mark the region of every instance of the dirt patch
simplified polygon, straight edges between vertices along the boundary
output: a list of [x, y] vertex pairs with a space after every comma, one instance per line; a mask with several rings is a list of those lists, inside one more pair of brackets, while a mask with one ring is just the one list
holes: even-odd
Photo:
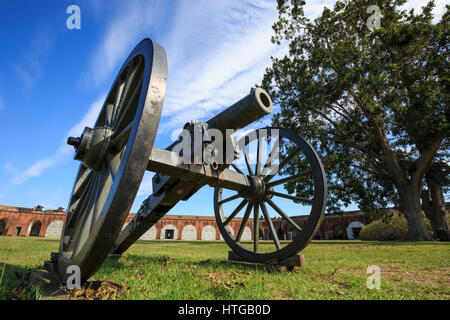
[[210, 282], [213, 287], [220, 288], [230, 291], [238, 288], [245, 287], [245, 281], [239, 278], [237, 278], [235, 274], [229, 274], [225, 273], [222, 271], [217, 271], [215, 272], [207, 273], [206, 275], [209, 279]]

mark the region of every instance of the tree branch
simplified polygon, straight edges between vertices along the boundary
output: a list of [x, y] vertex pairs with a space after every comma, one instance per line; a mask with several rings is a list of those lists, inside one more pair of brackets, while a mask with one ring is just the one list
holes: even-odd
[[437, 151], [440, 147], [442, 142], [440, 135], [438, 135], [431, 142], [426, 150], [422, 151], [420, 156], [416, 163], [416, 168], [412, 175], [412, 179], [413, 183], [418, 183], [422, 180], [423, 176], [429, 167], [434, 156]]
[[349, 91], [349, 93], [353, 98], [359, 107], [370, 124], [375, 128], [375, 132], [377, 136], [380, 143], [381, 148], [383, 152], [383, 159], [386, 164], [390, 170], [394, 178], [399, 184], [403, 184], [407, 183], [406, 178], [402, 169], [398, 162], [397, 158], [392, 149], [386, 136], [384, 131], [381, 127], [378, 121], [374, 120], [369, 111], [365, 106], [363, 102], [353, 91]]

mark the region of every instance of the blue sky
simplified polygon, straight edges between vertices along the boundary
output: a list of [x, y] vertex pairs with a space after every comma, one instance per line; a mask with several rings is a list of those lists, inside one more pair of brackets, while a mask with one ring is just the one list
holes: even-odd
[[[66, 207], [79, 163], [73, 159], [73, 149], [65, 144], [68, 136], [79, 136], [85, 126], [92, 126], [109, 88], [124, 60], [139, 41], [148, 36], [164, 47], [168, 56], [169, 70], [167, 91], [161, 121], [155, 146], [162, 148], [169, 144], [174, 131], [190, 120], [205, 120], [245, 95], [254, 84], [260, 82], [271, 56], [283, 55], [285, 48], [271, 45], [272, 25], [277, 19], [276, 0], [213, 0], [166, 1], [152, 0], [88, 0], [84, 1], [42, 0], [1, 0], [0, 6], [0, 204], [30, 207], [40, 204], [47, 209]], [[212, 188], [205, 187], [187, 202], [180, 203], [170, 214], [213, 215]], [[67, 7], [74, 4], [81, 8], [81, 30], [70, 30], [66, 27]], [[141, 203], [151, 192], [151, 174], [146, 174], [132, 210], [136, 211]], [[331, 6], [335, 1], [308, 1], [306, 14], [313, 18], [321, 11], [324, 5]], [[406, 7], [420, 8], [427, 1], [410, 1]], [[436, 11], [440, 18], [446, 1], [438, 0]], [[263, 123], [271, 122], [269, 117]]]

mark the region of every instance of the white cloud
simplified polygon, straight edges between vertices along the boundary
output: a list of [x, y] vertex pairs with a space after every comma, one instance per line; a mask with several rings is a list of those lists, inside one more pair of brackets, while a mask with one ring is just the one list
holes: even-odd
[[73, 147], [66, 144], [67, 138], [70, 136], [80, 136], [85, 126], [89, 126], [92, 127], [96, 120], [105, 99], [106, 94], [104, 94], [92, 104], [90, 108], [81, 121], [76, 124], [69, 130], [58, 149], [50, 156], [37, 161], [23, 171], [19, 171], [11, 164], [6, 164], [5, 169], [13, 174], [13, 178], [12, 180], [13, 184], [21, 184], [30, 179], [41, 175], [44, 171], [68, 161], [73, 158]]
[[42, 69], [40, 63], [40, 58], [49, 51], [50, 51], [53, 46], [54, 40], [53, 36], [50, 31], [44, 30], [38, 30], [33, 36], [28, 47], [22, 55], [22, 60], [14, 65], [17, 77], [23, 82], [25, 87], [27, 88], [31, 87], [42, 74]]
[[10, 173], [14, 173], [14, 174], [18, 172], [18, 169], [12, 164], [8, 162], [4, 166], [4, 170]]
[[49, 157], [36, 161], [35, 163], [23, 171], [21, 171], [14, 176], [12, 180], [13, 184], [21, 184], [31, 178], [41, 176], [42, 172], [59, 164], [67, 160], [68, 156], [73, 153], [69, 146], [61, 145], [56, 152]]
[[85, 127], [88, 126], [93, 127], [96, 121], [104, 102], [106, 98], [106, 93], [104, 93], [95, 101], [91, 105], [89, 109], [82, 119], [69, 130], [64, 140], [64, 144], [68, 136], [77, 137], [81, 135]]
[[168, 86], [163, 113], [163, 120], [165, 124], [162, 133], [182, 125], [185, 121], [205, 119], [224, 107], [229, 106], [247, 94], [252, 86], [261, 81], [265, 69], [270, 63], [270, 55], [278, 55], [286, 49], [282, 47], [275, 47], [270, 40], [273, 32], [271, 27], [277, 18], [276, 4], [271, 1], [250, 1], [231, 2], [227, 1], [189, 2], [182, 1], [177, 8], [174, 19], [175, 23], [168, 36], [166, 49], [168, 54], [169, 64]]
[[[250, 88], [262, 79], [265, 69], [270, 63], [270, 55], [278, 55], [287, 49], [273, 46], [270, 41], [272, 34], [271, 26], [277, 18], [276, 3], [268, 0], [231, 2], [227, 1], [178, 1], [176, 5], [161, 1], [151, 2], [137, 0], [118, 10], [119, 14], [107, 26], [104, 39], [93, 53], [88, 82], [98, 83], [112, 79], [114, 70], [118, 69], [135, 44], [143, 38], [155, 33], [161, 34], [161, 30], [165, 30], [159, 40], [167, 52], [169, 68], [168, 82], [161, 126], [159, 134], [164, 134], [190, 120], [200, 120], [210, 116], [216, 111], [237, 101], [249, 92]], [[166, 12], [170, 15], [168, 19], [171, 23], [162, 25], [160, 29], [155, 28], [162, 20]]]
[[87, 76], [89, 81], [95, 84], [100, 84], [112, 76], [112, 71], [121, 64], [139, 40], [146, 36], [146, 32], [155, 22], [158, 18], [158, 10], [154, 10], [160, 6], [159, 1], [140, 1], [130, 1], [117, 3], [118, 8], [116, 17], [111, 22], [106, 30], [104, 38], [98, 48], [96, 49], [91, 62], [90, 71]]

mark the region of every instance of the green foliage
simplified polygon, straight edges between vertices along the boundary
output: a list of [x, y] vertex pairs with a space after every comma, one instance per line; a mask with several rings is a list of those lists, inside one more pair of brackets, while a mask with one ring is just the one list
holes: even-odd
[[[272, 66], [266, 70], [262, 85], [270, 94], [275, 104], [280, 106], [280, 111], [274, 116], [273, 125], [288, 128], [298, 133], [313, 144], [323, 160], [329, 184], [328, 212], [334, 211], [353, 202], [365, 211], [394, 204], [401, 206], [407, 218], [418, 213], [417, 205], [413, 208], [407, 207], [405, 198], [419, 188], [422, 179], [439, 149], [448, 161], [448, 138], [450, 134], [449, 116], [450, 86], [449, 31], [450, 5], [439, 23], [433, 23], [434, 2], [430, 1], [418, 12], [401, 10], [405, 0], [337, 0], [333, 8], [325, 8], [320, 16], [313, 20], [304, 17], [303, 2], [295, 0], [278, 0], [279, 19], [273, 26], [275, 33], [273, 42], [279, 44], [289, 43], [289, 52], [284, 58], [273, 58]], [[370, 5], [376, 5], [382, 10], [381, 28], [371, 31], [367, 25], [370, 14], [366, 12]], [[294, 164], [288, 170], [301, 170]], [[291, 191], [298, 188], [290, 185]]]
[[[384, 216], [380, 219], [373, 221], [367, 225], [364, 226], [360, 232], [358, 239], [368, 241], [368, 240], [377, 241], [400, 240], [408, 240], [408, 230], [407, 221], [405, 217], [397, 212], [393, 212]], [[428, 219], [424, 218], [427, 230], [431, 235], [432, 229]]]

